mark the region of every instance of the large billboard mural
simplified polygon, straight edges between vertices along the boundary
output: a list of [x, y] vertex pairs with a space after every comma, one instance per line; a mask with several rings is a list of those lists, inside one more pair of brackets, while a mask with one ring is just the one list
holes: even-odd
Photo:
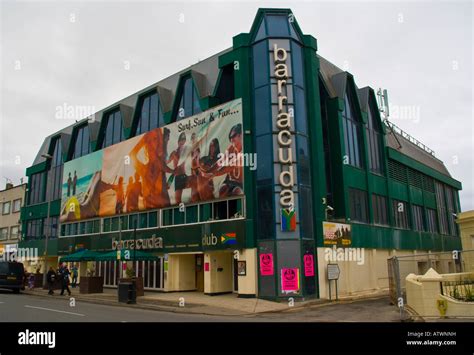
[[241, 100], [237, 99], [199, 114], [153, 130], [83, 157], [64, 163], [60, 222], [65, 222], [101, 216], [105, 216], [171, 206], [183, 203], [192, 203], [243, 194], [243, 154], [242, 109]]

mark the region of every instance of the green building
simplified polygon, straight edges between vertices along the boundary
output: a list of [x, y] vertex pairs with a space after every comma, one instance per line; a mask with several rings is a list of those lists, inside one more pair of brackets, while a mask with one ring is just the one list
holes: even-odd
[[[339, 294], [380, 290], [388, 287], [386, 259], [394, 255], [408, 255], [418, 251], [448, 251], [462, 247], [454, 217], [460, 210], [458, 192], [461, 187], [431, 150], [381, 117], [374, 88], [357, 88], [353, 74], [342, 70], [319, 55], [316, 38], [303, 33], [290, 9], [259, 9], [250, 32], [234, 35], [232, 47], [187, 68], [47, 137], [27, 173], [28, 185], [26, 204], [21, 214], [23, 236], [19, 247], [36, 247], [51, 263], [82, 248], [102, 252], [121, 248], [141, 250], [159, 256], [158, 261], [134, 261], [134, 273], [144, 278], [144, 288], [168, 292], [194, 290], [211, 295], [234, 292], [240, 297], [281, 298], [328, 298], [327, 263], [338, 263], [340, 269]], [[105, 286], [116, 287], [122, 261], [100, 261], [95, 264], [96, 274], [103, 276]], [[230, 159], [217, 161], [217, 152]], [[450, 262], [443, 267], [454, 268]]]

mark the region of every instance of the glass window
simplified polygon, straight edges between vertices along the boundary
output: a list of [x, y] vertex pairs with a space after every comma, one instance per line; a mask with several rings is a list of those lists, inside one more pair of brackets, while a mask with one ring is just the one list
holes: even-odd
[[103, 221], [103, 231], [106, 232], [110, 232], [111, 230], [111, 218], [105, 218]]
[[153, 227], [157, 227], [158, 222], [157, 219], [157, 212], [155, 211], [148, 213], [148, 226], [149, 228]]
[[395, 226], [398, 228], [408, 229], [409, 228], [408, 217], [408, 205], [406, 202], [397, 200], [393, 200], [392, 202], [392, 206], [394, 217]]
[[360, 142], [362, 142], [360, 135], [360, 123], [355, 116], [353, 111], [353, 107], [349, 93], [346, 93], [344, 100], [344, 109], [342, 113], [343, 119], [344, 135], [345, 149], [345, 153], [347, 161], [350, 165], [357, 167], [362, 168], [362, 158]]
[[292, 54], [293, 72], [293, 78], [294, 84], [302, 88], [304, 88], [304, 74], [303, 66], [302, 53], [301, 46], [297, 45], [293, 40], [291, 46], [292, 50]]
[[311, 189], [307, 187], [299, 185], [299, 189], [300, 193], [299, 192], [300, 216], [300, 228], [302, 237], [307, 238], [313, 238], [313, 218]]
[[162, 216], [163, 220], [162, 222], [164, 226], [172, 225], [173, 223], [173, 209], [167, 209], [162, 211]]
[[366, 191], [351, 188], [349, 191], [350, 215], [351, 220], [361, 222], [368, 223], [368, 212], [367, 199], [367, 195]]
[[13, 201], [13, 210], [12, 210], [15, 214], [15, 212], [19, 212], [21, 208], [21, 201], [23, 200], [19, 199], [17, 199]]
[[65, 226], [64, 224], [64, 234], [62, 235], [69, 236], [70, 234], [70, 224], [66, 224]]
[[446, 201], [443, 186], [442, 184], [436, 181], [435, 183], [436, 197], [436, 198], [438, 213], [439, 229], [441, 234], [446, 235], [449, 233], [448, 230], [448, 225], [446, 205]]
[[100, 220], [94, 220], [93, 223], [93, 231], [91, 232], [96, 233], [100, 233]]
[[12, 226], [10, 229], [10, 239], [18, 239], [19, 235], [19, 226]]
[[128, 225], [130, 229], [139, 228], [138, 218], [138, 214], [131, 214], [133, 215], [129, 215], [129, 223]]
[[111, 219], [111, 231], [119, 231], [120, 228], [119, 223], [119, 217], [114, 217], [112, 218]]
[[259, 136], [263, 134], [268, 134], [272, 132], [272, 126], [271, 111], [269, 86], [265, 86], [259, 88], [255, 90], [255, 118], [256, 116], [255, 124], [256, 136]]
[[298, 87], [299, 86], [294, 86], [295, 100], [296, 107], [295, 108], [295, 114], [296, 128], [297, 132], [302, 134], [307, 135], [307, 121], [306, 110], [305, 95], [304, 90]]
[[71, 236], [72, 235], [77, 235], [77, 223], [72, 223], [70, 229]]
[[148, 213], [140, 213], [139, 216], [139, 228], [147, 228], [148, 226]]
[[260, 223], [257, 223], [257, 235], [259, 239], [266, 239], [274, 237], [274, 233], [275, 217], [273, 211], [273, 197], [272, 186], [266, 186], [262, 187], [257, 187], [257, 219]]
[[205, 204], [201, 204], [199, 207], [199, 215], [200, 213], [199, 220], [201, 222], [206, 222], [210, 220], [212, 216], [212, 205], [211, 203], [207, 203]]
[[107, 115], [106, 122], [105, 138], [103, 141], [102, 148], [104, 148], [123, 141], [124, 137], [122, 123], [121, 111], [117, 110]]
[[298, 178], [300, 183], [306, 185], [311, 185], [310, 170], [310, 156], [308, 142], [308, 138], [304, 136], [298, 134], [296, 137], [297, 143], [297, 159], [299, 171], [299, 175]]
[[426, 210], [427, 230], [429, 232], [434, 233], [438, 233], [437, 220], [436, 214], [436, 210], [427, 208]]
[[78, 235], [79, 234], [86, 234], [86, 222], [80, 222], [79, 227]]
[[242, 205], [242, 200], [240, 199], [235, 199], [231, 200], [228, 200], [229, 218], [238, 218], [243, 216]]
[[75, 144], [74, 150], [72, 158], [73, 159], [86, 155], [90, 153], [90, 145], [89, 128], [87, 124], [76, 129]]
[[181, 209], [178, 208], [174, 208], [173, 211], [173, 221], [175, 225], [182, 224], [184, 224], [185, 220], [185, 213], [179, 210]]
[[129, 223], [128, 225], [129, 220], [128, 216], [121, 216], [120, 219], [122, 224], [121, 226], [122, 230], [128, 230], [129, 228]]
[[421, 206], [416, 205], [412, 205], [412, 211], [413, 225], [413, 229], [417, 231], [424, 231], [423, 214], [423, 207]]
[[219, 220], [228, 219], [227, 214], [227, 201], [221, 201], [219, 202], [215, 202], [213, 207], [214, 217], [215, 220]]
[[10, 214], [11, 205], [11, 201], [7, 201], [9, 202], [4, 202], [3, 204], [2, 213], [3, 215]]
[[198, 222], [198, 214], [197, 209], [198, 211], [198, 207], [197, 205], [193, 205], [193, 206], [186, 207], [186, 223], [194, 223]]
[[0, 240], [4, 240], [8, 239], [8, 228], [1, 228], [0, 231]]
[[267, 41], [263, 41], [253, 46], [253, 66], [254, 64], [253, 70], [254, 88], [257, 88], [263, 85], [269, 84], [269, 56], [268, 47]]
[[61, 140], [59, 138], [54, 140], [54, 150], [52, 156], [50, 170], [48, 174], [48, 188], [47, 186], [49, 200], [56, 200], [61, 198], [62, 182], [62, 167], [63, 163], [62, 150]]
[[187, 77], [184, 81], [182, 89], [182, 94], [179, 108], [177, 113], [176, 120], [177, 121], [201, 112], [202, 111], [200, 105], [199, 100], [199, 96], [195, 87], [192, 77]]
[[268, 185], [272, 183], [273, 169], [273, 160], [272, 139], [272, 135], [268, 134], [267, 135], [256, 137], [257, 157], [257, 167], [256, 171], [257, 179], [257, 185]]
[[369, 162], [369, 168], [371, 172], [378, 174], [383, 174], [382, 148], [382, 134], [381, 130], [380, 125], [377, 121], [377, 117], [371, 104], [370, 103], [368, 113], [368, 124], [366, 129], [368, 142]]
[[456, 236], [458, 235], [456, 221], [455, 223], [456, 215], [457, 211], [455, 206], [456, 194], [455, 190], [447, 186], [444, 186], [445, 190], [446, 201], [448, 217], [449, 233], [451, 235]]
[[268, 35], [270, 36], [274, 36], [279, 37], [277, 36], [288, 37], [289, 35], [289, 29], [288, 22], [289, 24], [288, 17], [285, 15], [270, 15], [266, 17], [268, 31]]
[[160, 114], [158, 95], [159, 94], [155, 93], [151, 95], [150, 100], [150, 120], [149, 129], [151, 130], [156, 128], [159, 127], [159, 112]]
[[41, 172], [41, 173], [34, 174], [30, 176], [29, 187], [28, 196], [29, 194], [29, 204], [35, 204], [39, 203], [44, 202], [45, 198], [44, 192], [45, 180], [45, 176], [46, 176], [45, 172]]
[[388, 219], [387, 204], [387, 198], [384, 196], [373, 194], [372, 197], [372, 205], [374, 221], [375, 224], [386, 225], [390, 224], [389, 223]]

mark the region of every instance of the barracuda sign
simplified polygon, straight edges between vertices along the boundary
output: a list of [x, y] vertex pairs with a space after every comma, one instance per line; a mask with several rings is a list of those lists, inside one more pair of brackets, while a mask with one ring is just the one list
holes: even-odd
[[[288, 68], [286, 62], [288, 56], [287, 51], [283, 48], [278, 48], [277, 44], [273, 45], [273, 58], [275, 66], [274, 74], [277, 80], [278, 108], [278, 114], [276, 118], [276, 126], [279, 129], [277, 139], [279, 145], [278, 152], [278, 160], [282, 165], [282, 169], [279, 176], [279, 182], [282, 187], [280, 194], [280, 205], [285, 208], [293, 209], [294, 205], [294, 194], [292, 189], [294, 184], [293, 153], [291, 146], [292, 141], [291, 126], [291, 118], [287, 110], [285, 105], [288, 101], [288, 97], [283, 92], [283, 87], [286, 86], [288, 77]], [[287, 165], [287, 169], [283, 168]]]

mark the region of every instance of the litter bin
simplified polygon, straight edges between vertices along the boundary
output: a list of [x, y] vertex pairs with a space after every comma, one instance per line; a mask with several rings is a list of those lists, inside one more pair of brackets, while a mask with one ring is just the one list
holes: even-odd
[[135, 283], [131, 282], [122, 282], [124, 283], [119, 283], [118, 292], [118, 298], [119, 302], [130, 304], [135, 304], [136, 302], [136, 290]]

